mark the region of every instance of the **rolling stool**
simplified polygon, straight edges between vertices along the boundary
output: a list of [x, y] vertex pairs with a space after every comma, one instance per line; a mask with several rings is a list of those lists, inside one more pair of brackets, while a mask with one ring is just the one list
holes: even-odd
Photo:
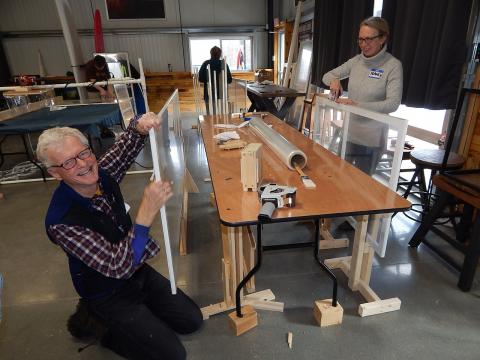
[[[411, 211], [422, 214], [420, 219], [412, 217], [405, 212], [404, 214], [410, 219], [417, 222], [421, 222], [423, 216], [429, 211], [431, 198], [436, 196], [432, 192], [432, 183], [431, 179], [442, 167], [442, 163], [445, 152], [445, 150], [439, 149], [418, 149], [410, 151], [410, 160], [415, 166], [414, 173], [408, 185], [403, 197], [407, 199], [409, 194], [419, 194], [421, 198], [421, 204], [412, 204], [412, 208]], [[460, 169], [463, 165], [465, 161], [461, 156], [452, 152], [449, 155], [446, 170], [453, 170]], [[425, 168], [431, 170], [432, 172], [428, 186], [427, 185], [424, 172]], [[419, 186], [419, 191], [411, 191], [414, 184]], [[415, 206], [421, 206], [421, 211], [414, 208]]]

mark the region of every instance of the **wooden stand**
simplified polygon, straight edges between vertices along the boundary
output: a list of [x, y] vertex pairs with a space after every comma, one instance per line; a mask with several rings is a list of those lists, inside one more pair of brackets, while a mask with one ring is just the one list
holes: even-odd
[[330, 232], [331, 223], [331, 219], [321, 219], [320, 234], [322, 239], [319, 243], [319, 249], [345, 248], [349, 246], [349, 239], [347, 238], [334, 239]]
[[250, 143], [242, 150], [241, 155], [241, 180], [243, 187], [243, 191], [257, 191], [258, 185], [262, 178], [262, 169], [261, 164], [262, 162], [261, 157], [262, 144], [258, 143]]
[[360, 317], [378, 314], [391, 311], [399, 310], [401, 305], [400, 299], [394, 298], [383, 300], [371, 289], [369, 285], [371, 274], [374, 252], [373, 248], [366, 242], [366, 237], [368, 222], [368, 215], [357, 216], [357, 223], [352, 253], [352, 256], [350, 256], [325, 260], [325, 264], [332, 269], [341, 269], [348, 278], [348, 285], [351, 290], [360, 292], [368, 302], [360, 305], [358, 310]]
[[180, 229], [179, 252], [181, 256], [187, 255], [187, 237], [188, 235], [187, 230], [188, 208], [188, 193], [198, 193], [199, 190], [191, 174], [186, 167], [185, 172], [184, 180], [185, 179], [183, 196], [182, 209], [182, 216], [180, 222]]
[[320, 327], [324, 327], [328, 326], [341, 324], [343, 319], [343, 309], [337, 301], [337, 306], [332, 306], [332, 299], [327, 299], [323, 300], [318, 300], [314, 302], [314, 316]]
[[258, 324], [257, 314], [254, 308], [250, 305], [245, 305], [247, 306], [242, 306], [242, 318], [237, 317], [237, 315], [235, 311], [229, 314], [229, 323], [231, 327], [235, 332], [236, 336], [238, 336], [257, 326]]
[[[209, 317], [235, 308], [235, 302], [234, 300], [236, 288], [245, 275], [253, 268], [255, 260], [256, 241], [248, 226], [232, 228], [221, 225], [223, 250], [222, 267], [222, 274], [224, 299], [220, 302], [206, 306], [201, 309], [205, 321]], [[255, 285], [254, 276], [246, 283], [246, 288], [248, 295], [242, 293], [242, 304], [251, 306], [257, 309], [273, 311], [283, 311], [285, 305], [281, 302], [274, 302], [275, 296], [270, 289], [255, 292]]]

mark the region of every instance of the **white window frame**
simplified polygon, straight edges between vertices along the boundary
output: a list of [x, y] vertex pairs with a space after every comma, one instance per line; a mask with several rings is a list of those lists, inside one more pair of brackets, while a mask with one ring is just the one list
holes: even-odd
[[230, 69], [231, 71], [240, 72], [248, 72], [256, 70], [257, 59], [256, 58], [255, 37], [253, 33], [224, 34], [220, 33], [219, 34], [189, 35], [188, 38], [188, 51], [190, 68], [193, 73], [193, 67], [191, 54], [190, 45], [191, 40], [220, 40], [220, 48], [221, 46], [222, 40], [251, 40], [251, 62], [252, 62], [250, 70], [238, 70]]

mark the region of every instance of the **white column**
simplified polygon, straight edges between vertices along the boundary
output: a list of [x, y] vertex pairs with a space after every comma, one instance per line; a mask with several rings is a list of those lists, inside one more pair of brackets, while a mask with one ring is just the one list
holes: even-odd
[[[57, 10], [62, 27], [64, 37], [69, 55], [73, 73], [75, 78], [75, 82], [80, 83], [86, 80], [84, 72], [78, 67], [84, 64], [83, 56], [77, 31], [76, 32], [75, 24], [70, 5], [68, 0], [55, 0]], [[87, 98], [85, 88], [78, 88], [79, 94], [82, 100]]]

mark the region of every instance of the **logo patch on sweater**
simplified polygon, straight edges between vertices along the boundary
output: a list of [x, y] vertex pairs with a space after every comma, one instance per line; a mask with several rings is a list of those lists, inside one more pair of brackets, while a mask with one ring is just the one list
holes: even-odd
[[379, 79], [383, 76], [384, 70], [380, 69], [377, 69], [371, 68], [368, 77], [370, 78]]

